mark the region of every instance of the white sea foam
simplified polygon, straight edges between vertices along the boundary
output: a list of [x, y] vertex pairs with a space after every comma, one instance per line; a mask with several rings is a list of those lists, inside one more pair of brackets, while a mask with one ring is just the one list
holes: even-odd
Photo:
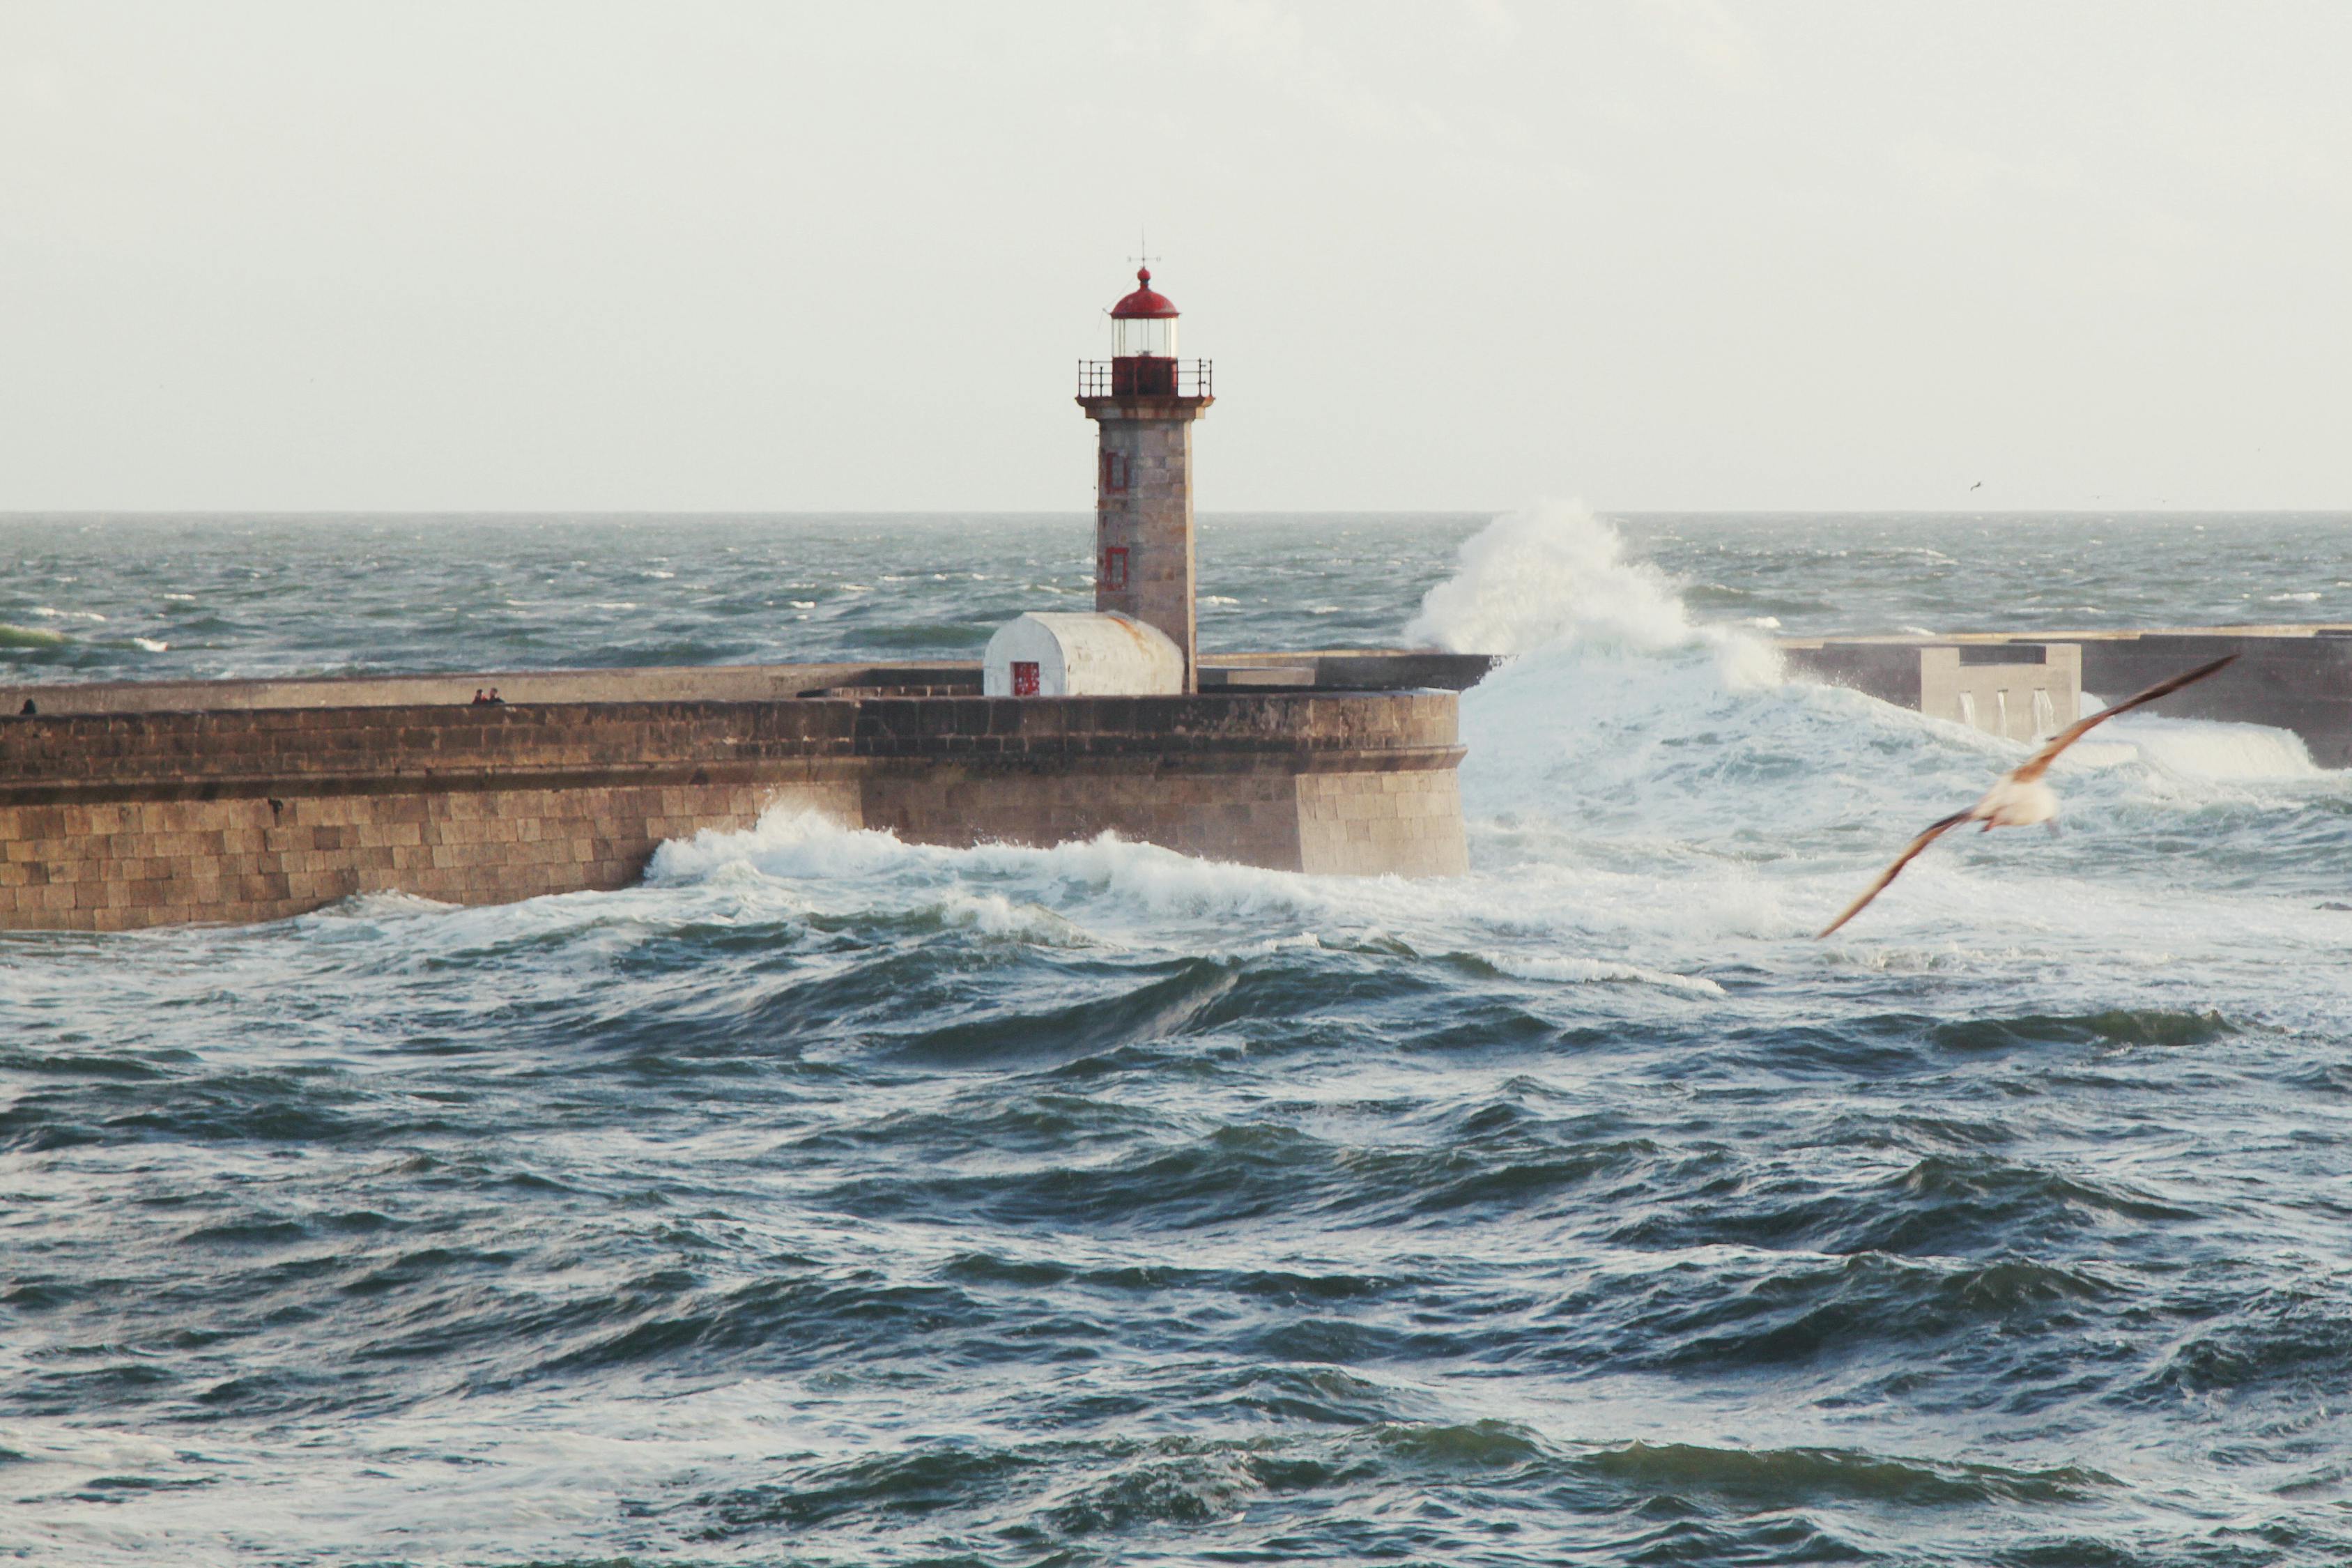
[[1461, 545], [1454, 574], [1428, 591], [1405, 632], [1406, 637], [1456, 651], [1519, 655], [1564, 645], [1648, 655], [1697, 646], [1714, 649], [1727, 678], [1748, 686], [1770, 685], [1779, 678], [1779, 659], [1770, 645], [1741, 629], [1695, 624], [1671, 580], [1653, 565], [1628, 559], [1623, 540], [1614, 525], [1575, 502], [1548, 502], [1502, 515]]
[[[1507, 518], [1465, 547], [1462, 572], [1425, 597], [1415, 631], [1457, 647], [1488, 637], [1521, 654], [1465, 696], [1463, 793], [1486, 899], [1513, 910], [1512, 935], [1557, 944], [1560, 978], [1580, 978], [1588, 963], [1689, 976], [1729, 957], [1779, 969], [1818, 949], [1795, 947], [1921, 826], [1972, 798], [2028, 748], [1832, 687], [1760, 682], [1720, 657], [1721, 641], [1693, 621], [1665, 579], [1627, 556], [1606, 524], [1565, 508]], [[2143, 846], [2147, 830], [2167, 822], [2191, 828], [2200, 842], [2260, 849], [2258, 824], [2347, 782], [2315, 768], [2295, 736], [2257, 726], [2133, 717], [2111, 726], [2068, 760], [2066, 837], [2002, 834], [1940, 844], [1871, 915], [1879, 941], [1929, 941], [1933, 964], [1995, 968], [2063, 950], [2159, 973], [2179, 954], [2242, 945], [2249, 927], [2263, 927], [2284, 952], [2340, 941], [2310, 913], [2221, 879], [2206, 898], [2180, 900], [2178, 867]], [[1431, 918], [1468, 913], [1432, 899]]]
[[2314, 763], [2303, 740], [2292, 731], [2254, 724], [2134, 715], [2108, 721], [2104, 746], [2087, 739], [2077, 747], [2089, 753], [2083, 761], [2112, 763], [2137, 758], [2172, 773], [2204, 779], [2275, 779], [2322, 778], [2325, 772]]
[[303, 921], [373, 921], [409, 919], [448, 912], [462, 907], [401, 890], [381, 890], [352, 895], [299, 918]]
[[888, 832], [846, 829], [816, 813], [782, 806], [767, 812], [750, 831], [706, 830], [686, 839], [667, 841], [657, 847], [645, 875], [648, 882], [685, 881], [703, 878], [730, 864], [758, 865], [778, 877], [839, 878], [878, 874], [901, 863], [908, 849]]
[[1665, 575], [1646, 563], [1628, 562], [1618, 530], [1577, 502], [1540, 504], [1500, 516], [1460, 545], [1455, 574], [1429, 590], [1405, 631], [1406, 638], [1457, 651], [1518, 655], [1552, 643], [1573, 642], [1652, 652], [1685, 646], [1696, 636], [1686, 610]]
[[684, 884], [737, 867], [806, 890], [816, 885], [862, 884], [896, 899], [958, 878], [991, 889], [1011, 888], [1041, 907], [1055, 904], [1073, 908], [1101, 900], [1137, 912], [1223, 919], [1241, 914], [1324, 910], [1328, 901], [1318, 895], [1319, 879], [1193, 858], [1111, 834], [1043, 848], [993, 842], [962, 848], [905, 844], [887, 831], [845, 827], [821, 815], [790, 806], [769, 811], [750, 831], [708, 831], [658, 847], [646, 876], [650, 882]]
[[1644, 968], [1639, 965], [1573, 957], [1514, 955], [1496, 952], [1479, 955], [1499, 971], [1524, 979], [1579, 984], [1627, 984], [1648, 985], [1695, 996], [1717, 997], [1725, 994], [1721, 985], [1706, 978]]
[[1000, 892], [973, 892], [959, 888], [950, 889], [933, 908], [943, 925], [982, 935], [1044, 946], [1087, 947], [1104, 945], [1101, 941], [1070, 920], [1039, 905], [1013, 900]]

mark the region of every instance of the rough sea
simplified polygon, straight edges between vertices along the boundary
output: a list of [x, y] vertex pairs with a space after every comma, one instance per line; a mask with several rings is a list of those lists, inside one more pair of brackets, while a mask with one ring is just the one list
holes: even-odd
[[[2058, 766], [2065, 832], [1950, 836], [1832, 942], [1810, 936], [1922, 825], [1972, 800], [2024, 747], [1778, 674], [1769, 633], [2352, 620], [2352, 517], [1597, 517], [1563, 505], [1502, 517], [1209, 517], [1201, 526], [1204, 643], [1223, 650], [1436, 643], [1517, 656], [1463, 700], [1471, 875], [1455, 880], [1328, 879], [1207, 863], [1129, 842], [930, 849], [794, 816], [664, 847], [641, 887], [475, 910], [378, 896], [261, 928], [0, 936], [0, 1556], [68, 1564], [1727, 1564], [2244, 1565], [2352, 1562], [2352, 780], [2319, 771], [2282, 731], [2135, 716], [2099, 731]], [[1087, 603], [1085, 517], [0, 519], [0, 665], [20, 680], [969, 655], [1021, 608]]]

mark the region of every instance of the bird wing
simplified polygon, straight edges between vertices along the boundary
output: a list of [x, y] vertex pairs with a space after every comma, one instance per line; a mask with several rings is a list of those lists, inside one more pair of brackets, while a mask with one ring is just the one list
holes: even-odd
[[2202, 665], [2156, 684], [2126, 700], [2079, 721], [2060, 732], [2008, 776], [2024, 784], [2040, 778], [2059, 754], [2095, 726], [2111, 718], [2159, 699], [2215, 673], [2240, 657], [2234, 653]]
[[1832, 922], [1817, 933], [1817, 940], [1827, 937], [1851, 920], [1877, 897], [1917, 855], [1945, 832], [1970, 819], [1974, 807], [1937, 821], [1915, 837], [1890, 866]]

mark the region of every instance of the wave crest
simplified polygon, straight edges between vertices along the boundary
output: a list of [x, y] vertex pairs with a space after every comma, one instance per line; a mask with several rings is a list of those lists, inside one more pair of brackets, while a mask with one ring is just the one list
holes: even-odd
[[1696, 623], [1673, 580], [1650, 563], [1628, 559], [1625, 542], [1614, 524], [1576, 501], [1549, 501], [1502, 514], [1460, 545], [1454, 574], [1427, 591], [1405, 630], [1406, 638], [1457, 651], [1515, 656], [1567, 646], [1650, 655], [1700, 646], [1716, 649], [1727, 683], [1749, 688], [1777, 684], [1780, 660], [1769, 644], [1747, 630]]

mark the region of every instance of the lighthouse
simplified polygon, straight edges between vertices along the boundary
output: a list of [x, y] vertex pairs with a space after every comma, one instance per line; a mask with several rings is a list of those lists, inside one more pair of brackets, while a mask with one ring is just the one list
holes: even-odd
[[1182, 691], [1198, 689], [1192, 487], [1192, 426], [1213, 402], [1210, 362], [1177, 359], [1178, 308], [1153, 288], [1149, 266], [1138, 269], [1136, 289], [1111, 307], [1112, 359], [1081, 362], [1077, 404], [1097, 428], [1096, 577], [1096, 611], [1124, 616], [1163, 633], [1182, 655]]
[[1110, 309], [1113, 358], [1080, 362], [1077, 403], [1097, 430], [1094, 612], [1041, 611], [1023, 615], [993, 634], [982, 658], [982, 691], [988, 696], [1027, 697], [1191, 694], [1198, 690], [1191, 482], [1192, 426], [1212, 402], [1209, 362], [1177, 359], [1177, 309], [1152, 287], [1148, 266], [1137, 272], [1138, 288]]

